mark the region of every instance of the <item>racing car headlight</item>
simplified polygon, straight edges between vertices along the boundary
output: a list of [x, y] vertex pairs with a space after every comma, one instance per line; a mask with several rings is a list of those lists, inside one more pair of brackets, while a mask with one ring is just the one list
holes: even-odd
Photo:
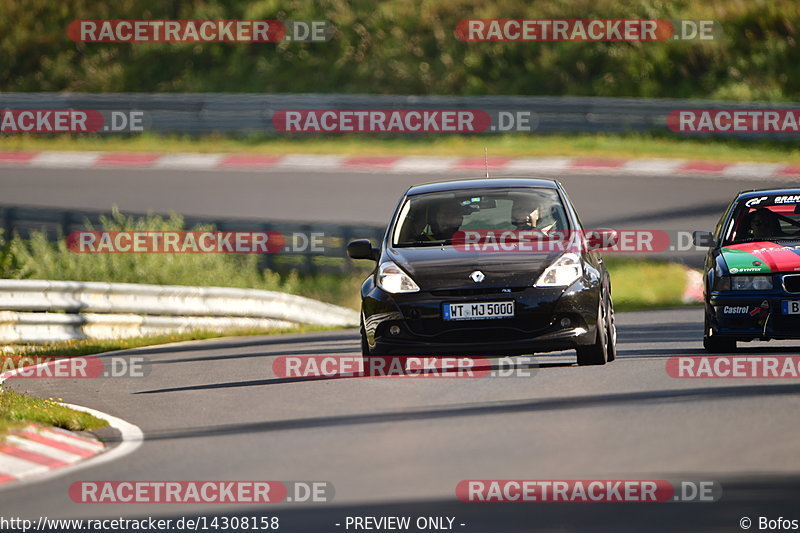
[[731, 276], [731, 290], [770, 290], [773, 288], [772, 277], [770, 276]]
[[715, 277], [713, 286], [712, 290], [716, 291], [731, 290], [731, 276], [719, 276], [719, 275]]
[[579, 254], [569, 252], [564, 254], [543, 272], [535, 284], [536, 287], [550, 287], [569, 286], [583, 275], [583, 271]]
[[387, 292], [392, 293], [403, 293], [418, 292], [420, 289], [413, 279], [395, 264], [392, 262], [385, 262], [380, 265], [377, 278], [378, 286]]

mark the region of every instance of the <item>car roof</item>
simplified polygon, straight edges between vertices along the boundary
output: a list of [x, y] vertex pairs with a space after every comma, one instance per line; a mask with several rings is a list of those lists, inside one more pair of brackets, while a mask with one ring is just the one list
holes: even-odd
[[423, 184], [415, 185], [409, 188], [406, 194], [411, 195], [462, 190], [494, 188], [540, 188], [557, 189], [559, 186], [558, 182], [552, 179], [540, 178], [527, 178], [500, 177], [496, 178], [482, 178], [451, 180], [434, 182]]
[[792, 188], [768, 189], [757, 189], [742, 191], [738, 194], [737, 198], [748, 198], [763, 195], [794, 194], [800, 195], [800, 188], [796, 187], [790, 187]]

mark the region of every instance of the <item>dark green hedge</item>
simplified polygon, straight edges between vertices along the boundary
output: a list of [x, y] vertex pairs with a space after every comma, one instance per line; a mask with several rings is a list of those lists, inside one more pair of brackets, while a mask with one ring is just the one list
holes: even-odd
[[[488, 94], [613, 96], [785, 100], [800, 100], [800, 50], [797, 32], [800, 20], [800, 3], [793, 0], [731, 0], [698, 2], [686, 0], [499, 0], [489, 3], [455, 0], [300, 0], [296, 1], [172, 0], [114, 0], [101, 3], [96, 0], [0, 0], [0, 53], [1, 91], [176, 92], [315, 92], [478, 95]], [[712, 18], [722, 23], [724, 35], [720, 41], [699, 43], [466, 43], [454, 38], [456, 22], [468, 17], [543, 18]], [[67, 38], [66, 27], [74, 19], [137, 19], [327, 19], [339, 30], [334, 39], [328, 43], [232, 44], [75, 44]]]

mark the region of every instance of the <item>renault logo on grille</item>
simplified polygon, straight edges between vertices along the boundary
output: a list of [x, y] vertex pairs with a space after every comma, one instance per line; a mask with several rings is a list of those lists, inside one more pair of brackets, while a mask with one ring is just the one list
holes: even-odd
[[480, 283], [484, 280], [485, 276], [481, 271], [477, 270], [470, 274], [470, 278], [476, 283]]

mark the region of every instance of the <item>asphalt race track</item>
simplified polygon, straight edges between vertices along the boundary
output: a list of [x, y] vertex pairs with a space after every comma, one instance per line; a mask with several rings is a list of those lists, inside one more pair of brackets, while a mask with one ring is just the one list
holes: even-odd
[[[279, 516], [282, 531], [343, 531], [347, 515], [453, 516], [457, 531], [669, 531], [680, 530], [735, 531], [742, 516], [794, 517], [800, 482], [800, 453], [786, 431], [796, 425], [800, 404], [798, 380], [673, 379], [665, 371], [666, 359], [674, 355], [701, 354], [702, 311], [696, 308], [618, 314], [620, 348], [617, 361], [602, 367], [576, 367], [573, 352], [543, 355], [527, 377], [489, 377], [477, 379], [389, 378], [280, 379], [271, 370], [278, 355], [356, 355], [359, 346], [356, 330], [264, 337], [218, 339], [128, 351], [126, 357], [145, 357], [147, 377], [85, 380], [9, 380], [13, 388], [96, 408], [141, 426], [146, 440], [136, 452], [113, 462], [44, 481], [4, 489], [0, 497], [4, 513], [24, 517], [174, 517], [217, 514]], [[76, 504], [66, 494], [70, 483], [81, 480], [187, 480], [325, 480], [335, 485], [334, 502], [309, 505], [240, 506]], [[627, 479], [706, 480], [722, 484], [722, 498], [716, 503], [461, 503], [454, 494], [457, 482], [467, 479]], [[746, 344], [745, 353], [795, 355], [792, 343]]]
[[[410, 185], [455, 177], [481, 177], [480, 173], [396, 174], [365, 172], [333, 172], [272, 170], [267, 172], [200, 170], [60, 169], [0, 167], [0, 203], [7, 205], [25, 205], [106, 210], [117, 204], [123, 211], [167, 213], [171, 210], [188, 216], [233, 217], [319, 222], [386, 224], [400, 196]], [[659, 176], [608, 174], [599, 172], [569, 175], [531, 172], [525, 175], [560, 179], [564, 184], [584, 223], [592, 226], [611, 225], [622, 228], [680, 230], [699, 226], [712, 230], [723, 209], [739, 190], [791, 185], [788, 181], [757, 179], [737, 179], [706, 176]]]
[[[282, 531], [310, 532], [345, 531], [346, 516], [455, 516], [455, 531], [740, 531], [739, 518], [750, 517], [756, 530], [759, 516], [799, 518], [800, 452], [790, 436], [800, 413], [800, 381], [791, 379], [673, 379], [664, 369], [670, 355], [701, 355], [702, 310], [695, 308], [618, 314], [619, 352], [617, 361], [603, 367], [576, 367], [573, 353], [540, 356], [528, 377], [465, 379], [280, 379], [272, 372], [274, 358], [284, 355], [356, 355], [359, 340], [355, 330], [281, 336], [219, 339], [124, 352], [146, 360], [147, 377], [85, 380], [9, 380], [13, 388], [98, 409], [140, 426], [146, 441], [137, 451], [118, 460], [44, 481], [0, 489], [1, 514], [30, 518], [172, 517], [206, 515], [279, 516]], [[439, 176], [327, 172], [247, 172], [0, 168], [1, 203], [106, 210], [115, 205], [130, 211], [176, 212], [199, 216], [384, 224], [407, 185], [443, 178]], [[738, 190], [787, 184], [763, 180], [582, 174], [560, 176], [586, 226], [670, 230], [712, 229], [722, 210]], [[67, 495], [69, 484], [81, 480], [241, 480], [328, 481], [336, 488], [333, 503], [254, 506], [139, 504], [76, 504]], [[587, 503], [462, 503], [454, 496], [457, 482], [468, 479], [649, 479], [715, 481], [723, 487], [722, 499], [714, 503], [605, 504]], [[797, 355], [797, 342], [744, 345], [744, 353]], [[695, 253], [682, 258], [696, 265], [703, 255]]]
[[[280, 221], [322, 222], [385, 225], [402, 193], [411, 185], [456, 177], [481, 177], [475, 173], [453, 172], [442, 174], [393, 174], [359, 171], [347, 172], [295, 170], [272, 170], [268, 172], [200, 170], [63, 169], [0, 167], [0, 204], [109, 211], [114, 206], [129, 212], [179, 213], [188, 216], [228, 218], [247, 218]], [[529, 176], [557, 178], [564, 184], [587, 229], [610, 227], [617, 229], [678, 231], [709, 230], [714, 228], [723, 210], [740, 190], [787, 186], [790, 182], [778, 180], [715, 177], [708, 175], [686, 176], [659, 176], [631, 174], [605, 174], [601, 171], [577, 174], [523, 173]], [[704, 253], [684, 249], [657, 255], [699, 268], [702, 264]]]

